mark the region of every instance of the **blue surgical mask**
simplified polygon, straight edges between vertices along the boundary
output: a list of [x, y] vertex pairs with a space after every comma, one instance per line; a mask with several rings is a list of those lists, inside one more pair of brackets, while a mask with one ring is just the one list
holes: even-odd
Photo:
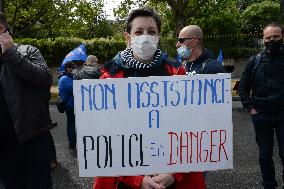
[[186, 47], [188, 46], [182, 46], [177, 49], [178, 53], [179, 56], [183, 59], [187, 59], [191, 56], [192, 52], [191, 50]]

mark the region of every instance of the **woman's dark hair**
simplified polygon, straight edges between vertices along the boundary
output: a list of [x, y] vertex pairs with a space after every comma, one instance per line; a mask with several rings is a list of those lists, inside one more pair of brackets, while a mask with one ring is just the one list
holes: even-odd
[[128, 16], [125, 23], [125, 31], [129, 33], [131, 32], [132, 26], [132, 21], [137, 17], [152, 17], [155, 21], [157, 25], [158, 31], [160, 34], [161, 26], [161, 20], [157, 13], [152, 9], [148, 7], [142, 7], [137, 9], [136, 9], [131, 12]]

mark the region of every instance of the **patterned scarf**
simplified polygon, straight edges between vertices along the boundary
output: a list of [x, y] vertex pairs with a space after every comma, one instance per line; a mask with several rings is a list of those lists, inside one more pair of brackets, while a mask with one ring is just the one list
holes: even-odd
[[162, 53], [161, 49], [158, 48], [155, 53], [154, 56], [154, 60], [152, 62], [148, 63], [143, 63], [135, 59], [134, 60], [132, 48], [126, 48], [125, 50], [121, 52], [121, 57], [123, 61], [125, 66], [127, 66], [131, 68], [140, 69], [146, 69], [152, 67], [157, 64], [157, 62], [160, 57]]

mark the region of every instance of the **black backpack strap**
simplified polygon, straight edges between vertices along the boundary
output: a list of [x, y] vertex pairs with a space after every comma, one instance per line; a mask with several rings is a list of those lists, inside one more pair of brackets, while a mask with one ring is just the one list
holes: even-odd
[[251, 79], [254, 80], [256, 73], [257, 70], [260, 64], [262, 55], [262, 52], [261, 52], [257, 54], [254, 60], [254, 66], [251, 73]]

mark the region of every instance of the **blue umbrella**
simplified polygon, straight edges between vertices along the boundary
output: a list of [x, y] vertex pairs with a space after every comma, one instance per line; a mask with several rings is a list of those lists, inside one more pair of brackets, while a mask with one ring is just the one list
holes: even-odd
[[64, 67], [67, 62], [74, 61], [81, 61], [85, 62], [87, 58], [86, 48], [85, 44], [82, 44], [67, 54], [63, 61], [61, 65], [58, 69], [59, 72], [64, 72]]

